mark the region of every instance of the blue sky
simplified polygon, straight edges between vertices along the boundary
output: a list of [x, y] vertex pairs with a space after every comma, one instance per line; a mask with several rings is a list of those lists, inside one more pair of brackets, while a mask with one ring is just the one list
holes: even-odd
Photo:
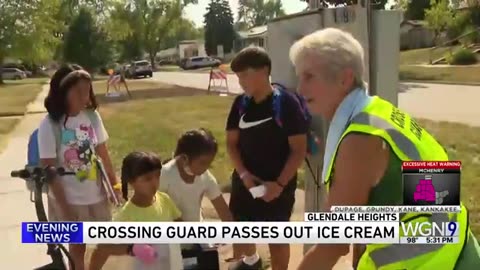
[[[206, 8], [211, 0], [198, 0], [198, 5], [190, 5], [185, 8], [184, 12], [186, 17], [194, 21], [197, 26], [203, 26], [203, 16], [206, 12]], [[299, 12], [303, 10], [307, 7], [306, 3], [300, 0], [282, 0], [283, 7], [287, 14], [295, 13]], [[237, 18], [238, 0], [229, 0], [229, 2], [235, 17], [234, 16], [235, 21]], [[394, 2], [393, 0], [389, 0], [389, 4]]]

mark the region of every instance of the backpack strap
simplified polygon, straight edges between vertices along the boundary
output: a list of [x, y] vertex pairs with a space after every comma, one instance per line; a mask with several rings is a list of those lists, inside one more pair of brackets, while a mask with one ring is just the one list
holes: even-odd
[[[288, 91], [286, 87], [279, 83], [272, 83], [273, 89], [273, 99], [272, 103], [273, 109], [273, 116], [274, 120], [279, 127], [283, 127], [282, 114], [282, 109], [283, 97], [288, 94], [287, 91]], [[243, 95], [240, 102], [238, 106], [239, 116], [243, 115], [248, 105], [252, 98], [246, 95]], [[306, 120], [310, 121], [311, 119], [310, 114], [306, 111], [306, 107], [304, 103], [302, 103], [303, 99], [301, 96], [294, 92], [294, 99], [298, 102], [304, 116]]]
[[238, 105], [238, 109], [239, 117], [240, 117], [245, 113], [246, 109], [247, 108], [249, 103], [250, 103], [251, 97], [248, 96], [244, 94], [244, 95], [241, 96], [241, 99]]
[[55, 138], [55, 148], [57, 157], [56, 160], [56, 166], [59, 167], [60, 165], [60, 161], [59, 163], [60, 157], [60, 153], [62, 138], [62, 131], [61, 124], [57, 122], [54, 121], [51, 117], [47, 115], [47, 118], [50, 122], [50, 124], [52, 128], [53, 134]]
[[100, 117], [97, 111], [95, 110], [89, 109], [85, 111], [92, 125], [93, 126], [97, 128], [100, 121]]
[[279, 127], [283, 127], [282, 114], [282, 110], [283, 96], [285, 95], [283, 86], [282, 86], [278, 84], [271, 84], [274, 86], [273, 95], [272, 105], [273, 107], [273, 116], [275, 121]]
[[[296, 92], [286, 92], [288, 91], [286, 87], [278, 83], [271, 83], [274, 88], [273, 111], [275, 120], [280, 127], [284, 126], [283, 125], [281, 116], [282, 114], [282, 108], [283, 98], [287, 95], [291, 94], [299, 106], [305, 119], [310, 125], [312, 117], [307, 108], [305, 99], [301, 95]], [[310, 127], [307, 133], [307, 152], [310, 156], [318, 153], [318, 143], [314, 134]], [[320, 188], [319, 180], [319, 173], [314, 171], [308, 156], [304, 158], [316, 186]]]

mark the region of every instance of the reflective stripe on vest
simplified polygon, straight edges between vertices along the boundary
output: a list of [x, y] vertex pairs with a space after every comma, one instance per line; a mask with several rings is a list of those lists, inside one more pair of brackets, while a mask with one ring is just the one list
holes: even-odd
[[[403, 161], [414, 160], [448, 160], [448, 156], [442, 146], [427, 132], [419, 127], [415, 121], [388, 102], [378, 97], [374, 97], [373, 101], [359, 114], [355, 116], [346, 128], [337, 146], [337, 150], [342, 139], [351, 132], [358, 132], [381, 137], [389, 144], [395, 154]], [[463, 205], [460, 214], [433, 214], [427, 218], [431, 222], [442, 222], [455, 221], [460, 223], [459, 244], [418, 245], [385, 244], [369, 244], [358, 262], [357, 270], [393, 270], [406, 269], [410, 270], [453, 269], [468, 237], [468, 212]], [[402, 221], [409, 220], [413, 223], [427, 221], [426, 217], [422, 216], [416, 212], [400, 216]], [[331, 175], [335, 159], [330, 164], [324, 180], [328, 193]], [[400, 117], [403, 122], [398, 121], [394, 116]], [[332, 158], [336, 158], [336, 151]]]
[[[414, 246], [410, 245], [400, 244], [393, 244], [382, 248], [371, 251], [369, 255], [375, 264], [377, 268], [381, 267], [400, 261], [408, 260], [425, 254], [439, 250], [445, 245], [443, 244], [419, 244]], [[452, 215], [452, 219], [449, 219], [449, 215], [445, 213], [437, 213], [433, 215], [427, 219], [431, 222], [440, 222], [457, 221], [457, 217], [456, 213]]]
[[[442, 146], [427, 132], [419, 127], [415, 120], [395, 107], [390, 103], [378, 97], [373, 97], [372, 102], [360, 113], [354, 117], [347, 127], [337, 146], [337, 151], [339, 145], [343, 138], [351, 132], [359, 132], [378, 136], [384, 139], [391, 147], [400, 160], [406, 161], [413, 160], [427, 160], [431, 161], [440, 160], [448, 160], [448, 156]], [[325, 175], [324, 183], [329, 191], [329, 186], [330, 176], [334, 165], [334, 161], [332, 161]], [[402, 115], [404, 123], [402, 127], [392, 121], [388, 121], [389, 118], [393, 118], [393, 115]], [[336, 158], [336, 151], [332, 158]], [[412, 132], [413, 129], [416, 133]]]
[[[392, 244], [394, 245], [384, 245], [368, 244], [366, 250], [360, 259], [357, 266], [357, 270], [395, 270], [404, 269], [413, 270], [448, 269], [454, 269], [464, 245], [468, 239], [470, 231], [468, 225], [468, 217], [467, 210], [462, 203], [461, 213], [445, 214], [433, 214], [428, 220], [432, 222], [446, 222], [451, 221], [459, 223], [460, 229], [458, 237], [459, 242], [457, 244], [433, 245], [426, 244], [408, 245]], [[419, 215], [417, 214], [407, 214], [410, 215]], [[416, 222], [414, 219], [412, 222]]]
[[421, 160], [420, 154], [414, 144], [403, 134], [396, 129], [393, 125], [381, 118], [377, 116], [362, 112], [353, 118], [352, 123], [373, 126], [379, 129], [381, 129], [387, 132], [395, 143], [398, 148], [407, 156], [412, 160]]

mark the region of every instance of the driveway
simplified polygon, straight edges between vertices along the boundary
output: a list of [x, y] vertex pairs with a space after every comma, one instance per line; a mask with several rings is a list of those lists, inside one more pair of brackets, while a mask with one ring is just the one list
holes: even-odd
[[[478, 103], [480, 100], [480, 86], [455, 85], [439, 84], [417, 83], [399, 83], [399, 107], [410, 113], [416, 117], [429, 119], [437, 121], [446, 121], [457, 122], [480, 127], [480, 107]], [[209, 78], [209, 73], [177, 72], [154, 72], [153, 79], [167, 83], [196, 88], [207, 89]], [[242, 93], [241, 88], [235, 75], [228, 74], [228, 83], [230, 91], [234, 93]]]

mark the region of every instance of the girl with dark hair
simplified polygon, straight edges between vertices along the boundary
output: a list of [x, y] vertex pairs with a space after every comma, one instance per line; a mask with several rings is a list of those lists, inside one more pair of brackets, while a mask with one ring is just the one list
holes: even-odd
[[[63, 116], [68, 115], [70, 111], [79, 111], [75, 106], [85, 106], [79, 110], [87, 109], [96, 110], [98, 106], [95, 97], [91, 83], [91, 77], [81, 66], [74, 64], [66, 64], [59, 68], [52, 77], [50, 83], [50, 90], [45, 100], [44, 105], [48, 112], [50, 118], [56, 122], [58, 122]], [[78, 102], [70, 101], [77, 98], [79, 91], [75, 92], [75, 91], [70, 92], [70, 88], [77, 83], [82, 83], [86, 92], [88, 88], [88, 95], [81, 96], [89, 101], [82, 100], [84, 101], [78, 100]], [[68, 80], [64, 80], [69, 74]], [[65, 82], [61, 85], [62, 81]]]
[[[220, 218], [224, 221], [231, 221], [232, 219], [230, 212], [215, 178], [208, 169], [215, 158], [218, 148], [216, 140], [211, 132], [206, 129], [201, 128], [188, 131], [182, 134], [178, 140], [173, 159], [163, 165], [160, 183], [160, 191], [167, 193], [172, 199], [182, 212], [182, 219], [186, 221], [201, 221], [201, 202], [204, 195], [210, 199]], [[189, 193], [189, 197], [184, 195]]]
[[[140, 152], [132, 152], [124, 158], [122, 166], [122, 189], [124, 198], [127, 202], [114, 216], [114, 221], [129, 222], [157, 222], [180, 221], [181, 213], [167, 194], [163, 193], [157, 191], [162, 167], [160, 159], [154, 153]], [[136, 256], [136, 264], [134, 269], [156, 269], [175, 270], [182, 269], [182, 260], [179, 245], [116, 245], [98, 245], [92, 255], [88, 270], [101, 270], [110, 255], [126, 255], [128, 254]], [[155, 255], [150, 257], [147, 264], [145, 256], [135, 252], [142, 249], [144, 253], [148, 253], [149, 249]], [[128, 189], [129, 185], [133, 190], [133, 195], [129, 200], [128, 195]]]
[[[53, 76], [50, 83], [50, 90], [44, 104], [49, 113], [40, 124], [38, 131], [38, 140], [40, 160], [42, 165], [63, 167], [67, 171], [76, 173], [72, 175], [66, 175], [53, 181], [50, 185], [48, 197], [48, 213], [50, 221], [111, 221], [111, 213], [105, 191], [101, 187], [96, 159], [101, 158], [111, 183], [120, 195], [119, 185], [111, 162], [106, 144], [108, 136], [100, 116], [96, 111], [97, 105], [92, 87], [92, 80], [90, 74], [77, 65], [63, 65]], [[85, 245], [70, 245], [69, 248], [77, 270], [85, 269], [84, 265]]]
[[[208, 169], [216, 156], [218, 149], [217, 141], [213, 135], [209, 130], [202, 128], [190, 130], [182, 134], [178, 140], [173, 159], [164, 164], [162, 170], [159, 190], [168, 194], [172, 199], [182, 213], [182, 220], [191, 222], [202, 221], [201, 204], [203, 197], [206, 196], [212, 203], [219, 216], [222, 221], [232, 221], [233, 219], [229, 209], [215, 178]], [[198, 252], [204, 245], [182, 244], [182, 250], [188, 253], [190, 251]]]

